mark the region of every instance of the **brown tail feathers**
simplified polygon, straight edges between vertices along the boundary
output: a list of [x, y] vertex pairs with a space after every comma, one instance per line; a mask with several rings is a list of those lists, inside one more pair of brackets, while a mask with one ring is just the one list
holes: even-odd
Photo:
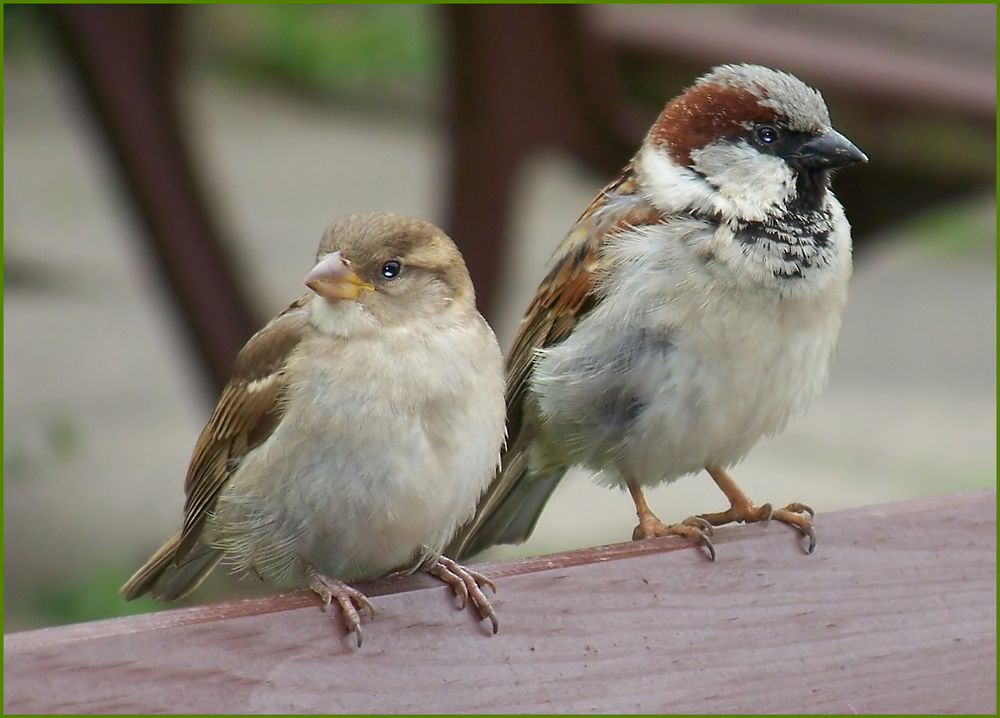
[[223, 551], [198, 544], [182, 558], [178, 559], [175, 554], [182, 536], [178, 533], [162, 546], [120, 589], [120, 593], [127, 602], [148, 593], [158, 600], [166, 602], [176, 600], [187, 595], [196, 589], [223, 557]]

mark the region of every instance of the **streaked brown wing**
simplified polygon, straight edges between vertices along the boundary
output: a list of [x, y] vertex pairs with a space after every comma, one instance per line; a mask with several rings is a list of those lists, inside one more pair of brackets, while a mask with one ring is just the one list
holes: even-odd
[[174, 556], [185, 556], [198, 540], [207, 517], [219, 492], [226, 483], [244, 455], [269, 437], [279, 422], [283, 413], [282, 398], [286, 385], [284, 367], [290, 354], [298, 344], [308, 324], [305, 306], [308, 296], [296, 301], [250, 339], [238, 355], [232, 377], [223, 390], [213, 413], [197, 441], [185, 481], [185, 518], [180, 542]]
[[[632, 168], [630, 164], [590, 204], [555, 251], [550, 262], [550, 270], [540, 284], [520, 326], [507, 360], [507, 447], [501, 459], [502, 469], [481, 499], [474, 519], [459, 531], [449, 547], [450, 555], [467, 556], [489, 546], [501, 538], [507, 523], [502, 517], [495, 526], [493, 520], [501, 515], [507, 516], [522, 508], [505, 506], [517, 493], [518, 484], [527, 479], [526, 457], [520, 455], [530, 449], [531, 439], [520, 435], [525, 429], [525, 401], [538, 350], [558, 343], [566, 338], [583, 318], [599, 304], [598, 281], [607, 261], [601, 249], [622, 228], [662, 222], [663, 216], [640, 195]], [[524, 507], [525, 511], [542, 511], [544, 499], [539, 505]]]
[[508, 446], [514, 446], [520, 428], [521, 412], [529, 378], [537, 358], [537, 350], [557, 344], [570, 334], [575, 327], [601, 300], [594, 287], [604, 267], [603, 245], [624, 227], [661, 222], [663, 216], [640, 195], [631, 164], [590, 203], [555, 251], [550, 262], [550, 271], [540, 284], [520, 326], [507, 360]]

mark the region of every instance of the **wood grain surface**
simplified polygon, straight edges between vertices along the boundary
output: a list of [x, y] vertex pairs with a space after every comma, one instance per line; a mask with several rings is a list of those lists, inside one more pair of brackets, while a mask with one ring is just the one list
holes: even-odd
[[814, 555], [805, 555], [791, 530], [779, 524], [718, 529], [716, 563], [671, 537], [480, 566], [499, 583], [500, 635], [494, 636], [467, 611], [456, 610], [447, 589], [428, 577], [391, 578], [366, 587], [380, 613], [365, 628], [365, 646], [358, 650], [345, 635], [341, 620], [322, 613], [313, 594], [305, 592], [8, 635], [4, 639], [4, 712], [325, 712], [363, 713], [374, 712], [766, 712], [771, 713], [996, 712], [996, 493], [986, 490], [818, 515], [819, 545]]

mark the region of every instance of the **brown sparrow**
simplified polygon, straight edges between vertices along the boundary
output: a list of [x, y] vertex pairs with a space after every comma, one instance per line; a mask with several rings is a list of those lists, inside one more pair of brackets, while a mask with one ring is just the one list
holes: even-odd
[[462, 523], [471, 518], [477, 501], [495, 473], [504, 436], [503, 361], [493, 333], [475, 307], [473, 286], [459, 250], [441, 230], [429, 223], [392, 213], [347, 215], [332, 224], [321, 240], [316, 264], [304, 280], [312, 291], [294, 302], [247, 342], [236, 360], [235, 369], [195, 447], [185, 482], [186, 500], [183, 527], [120, 590], [127, 601], [147, 593], [167, 602], [189, 594], [223, 558], [235, 570], [280, 583], [305, 581], [327, 607], [336, 599], [349, 630], [362, 643], [359, 610], [375, 611], [367, 598], [346, 582], [375, 579], [395, 571], [423, 569], [449, 583], [463, 608], [468, 598], [497, 631], [497, 616], [480, 586], [495, 587], [489, 579], [442, 556], [442, 549]]
[[[842, 207], [830, 190], [831, 170], [868, 158], [832, 126], [822, 95], [789, 74], [750, 64], [716, 67], [665, 106], [630, 165], [593, 200], [556, 251], [523, 320], [507, 362], [508, 445], [501, 459], [502, 470], [481, 500], [474, 520], [461, 529], [447, 551], [460, 559], [495, 544], [522, 542], [530, 535], [550, 495], [570, 466], [581, 465], [600, 473], [601, 481], [630, 490], [639, 519], [633, 539], [678, 534], [704, 546], [714, 559], [711, 526], [774, 519], [791, 524], [808, 537], [810, 553], [816, 541], [811, 508], [797, 502], [778, 510], [753, 504], [726, 473], [764, 436], [778, 432], [822, 390], [839, 330], [851, 267], [850, 228]], [[729, 499], [730, 509], [664, 525], [646, 504], [642, 489], [704, 469]]]

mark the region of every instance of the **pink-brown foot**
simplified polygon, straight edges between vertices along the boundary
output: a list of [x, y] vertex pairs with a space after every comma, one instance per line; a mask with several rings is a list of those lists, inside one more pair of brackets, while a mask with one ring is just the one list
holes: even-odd
[[699, 515], [703, 519], [715, 527], [728, 523], [750, 523], [777, 520], [794, 527], [809, 540], [806, 552], [811, 554], [816, 547], [817, 537], [813, 523], [814, 511], [808, 505], [796, 502], [789, 504], [781, 509], [774, 510], [770, 503], [755, 505], [739, 488], [725, 471], [717, 467], [708, 467], [707, 471], [730, 501], [731, 506], [727, 511]]
[[773, 512], [772, 519], [780, 521], [796, 528], [808, 539], [808, 545], [805, 550], [809, 555], [814, 551], [817, 541], [817, 535], [813, 524], [814, 512], [812, 508], [802, 503], [794, 502]]
[[363, 635], [360, 624], [360, 616], [359, 611], [367, 610], [373, 619], [376, 613], [374, 607], [366, 596], [356, 589], [338, 580], [328, 577], [312, 566], [306, 566], [306, 576], [309, 587], [320, 597], [323, 603], [323, 610], [327, 611], [334, 600], [338, 602], [348, 633], [355, 635], [358, 648], [362, 647]]
[[705, 548], [708, 553], [710, 560], [715, 560], [716, 554], [711, 538], [714, 529], [710, 523], [697, 516], [690, 517], [679, 523], [671, 524], [665, 524], [650, 512], [640, 517], [640, 522], [633, 531], [632, 540], [639, 540], [669, 536], [681, 536], [694, 544]]
[[482, 586], [488, 586], [493, 593], [497, 592], [496, 585], [486, 576], [472, 569], [463, 566], [445, 556], [441, 556], [426, 569], [430, 574], [440, 579], [449, 585], [456, 595], [458, 608], [464, 609], [470, 598], [481, 619], [490, 619], [494, 635], [498, 632], [499, 624], [498, 618], [489, 600], [483, 591]]
[[715, 548], [711, 541], [712, 525], [698, 517], [690, 517], [677, 524], [663, 524], [650, 509], [645, 499], [641, 486], [634, 479], [629, 479], [626, 483], [636, 508], [639, 523], [633, 532], [632, 540], [640, 540], [665, 536], [682, 536], [694, 544], [704, 547], [708, 553], [710, 560], [714, 561], [716, 556]]

